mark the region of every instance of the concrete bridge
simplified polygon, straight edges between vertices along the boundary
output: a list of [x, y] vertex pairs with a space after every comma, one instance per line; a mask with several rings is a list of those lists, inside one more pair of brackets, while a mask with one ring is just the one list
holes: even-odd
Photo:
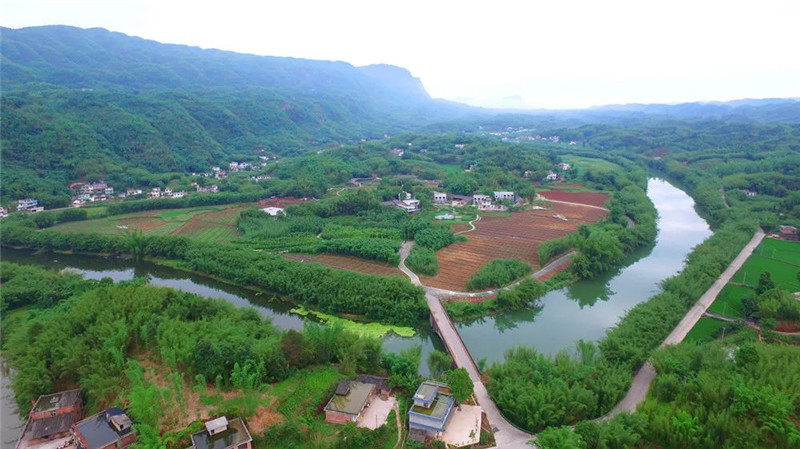
[[[495, 403], [491, 399], [482, 381], [478, 368], [438, 297], [426, 289], [426, 299], [430, 312], [431, 325], [444, 344], [457, 367], [466, 369], [474, 385], [474, 396], [486, 414], [489, 423], [493, 428], [497, 447], [513, 449], [532, 448], [527, 442], [535, 438], [535, 436], [522, 431], [513, 426], [503, 417]], [[418, 276], [409, 270], [405, 265], [405, 261], [414, 242], [405, 242], [400, 251], [401, 258], [399, 267], [411, 280], [416, 285], [423, 287]]]

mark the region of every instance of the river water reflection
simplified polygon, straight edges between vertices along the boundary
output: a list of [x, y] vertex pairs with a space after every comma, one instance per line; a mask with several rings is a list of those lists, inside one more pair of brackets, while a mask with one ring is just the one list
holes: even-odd
[[[689, 252], [711, 234], [707, 223], [695, 212], [693, 200], [685, 193], [663, 180], [652, 178], [648, 181], [648, 194], [659, 212], [657, 243], [628, 255], [622, 268], [547, 294], [540, 301], [541, 306], [487, 318], [456, 324], [473, 358], [477, 360], [485, 358], [489, 363], [502, 360], [505, 350], [520, 345], [530, 346], [550, 355], [563, 349], [573, 349], [577, 340], [596, 341], [602, 338], [606, 330], [616, 324], [624, 313], [638, 303], [646, 300], [658, 291], [660, 282], [680, 271]], [[29, 252], [3, 249], [2, 260], [26, 264], [35, 264], [57, 269], [72, 269], [91, 279], [111, 278], [117, 281], [146, 276], [151, 284], [173, 288], [209, 297], [225, 299], [238, 306], [252, 306], [283, 329], [301, 329], [304, 317], [289, 312], [292, 304], [258, 292], [146, 262], [135, 262], [121, 259], [57, 254], [33, 254]], [[428, 375], [427, 356], [434, 349], [443, 350], [442, 342], [427, 328], [420, 328], [416, 337], [406, 338], [391, 335], [384, 338], [384, 351], [397, 352], [416, 345], [422, 345], [422, 361], [419, 374]], [[20, 422], [12, 419], [14, 404], [5, 373], [3, 373], [2, 395], [3, 413], [3, 446], [9, 449], [13, 445]]]
[[686, 257], [694, 247], [711, 235], [708, 225], [694, 210], [694, 202], [687, 194], [663, 180], [652, 178], [648, 181], [648, 195], [659, 211], [657, 242], [649, 248], [641, 249], [627, 256], [623, 267], [594, 279], [582, 281], [571, 286], [551, 292], [540, 299], [541, 309], [536, 313], [531, 309], [458, 324], [458, 330], [475, 360], [486, 358], [489, 363], [501, 360], [506, 350], [519, 345], [531, 346], [544, 353], [552, 354], [564, 349], [573, 349], [577, 340], [596, 341], [604, 336], [607, 329], [615, 325], [626, 311], [657, 293], [661, 281], [679, 272], [682, 268]]

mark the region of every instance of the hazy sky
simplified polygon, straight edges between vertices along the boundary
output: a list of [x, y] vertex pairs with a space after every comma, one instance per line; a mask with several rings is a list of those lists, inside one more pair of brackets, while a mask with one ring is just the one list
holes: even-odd
[[100, 27], [158, 41], [257, 54], [346, 61], [356, 65], [386, 63], [405, 67], [421, 80], [432, 96], [497, 106], [503, 98], [520, 95], [522, 105], [529, 107], [564, 108], [614, 103], [698, 101], [772, 97], [800, 97], [800, 1], [676, 0], [667, 1], [577, 0], [520, 1], [486, 0], [481, 2], [440, 0], [364, 1], [342, 0], [229, 0], [223, 1], [119, 0], [85, 1], [53, 0], [1, 0], [0, 25], [13, 28], [49, 24]]

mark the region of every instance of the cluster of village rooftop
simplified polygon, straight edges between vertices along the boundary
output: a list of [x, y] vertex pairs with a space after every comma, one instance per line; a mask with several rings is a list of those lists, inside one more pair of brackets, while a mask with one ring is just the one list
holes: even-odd
[[[408, 412], [409, 439], [421, 442], [432, 439], [441, 440], [451, 447], [461, 447], [479, 443], [482, 420], [482, 410], [478, 405], [457, 404], [448, 384], [426, 381], [420, 384], [413, 397], [413, 405]], [[337, 424], [354, 422], [360, 427], [374, 429], [384, 424], [391, 409], [396, 407], [395, 398], [390, 396], [388, 378], [369, 375], [359, 375], [356, 380], [344, 380], [339, 383], [332, 397], [324, 408], [326, 421]]]
[[[40, 396], [30, 411], [26, 424], [14, 449], [125, 449], [137, 442], [137, 436], [132, 427], [132, 421], [122, 409], [115, 407], [110, 407], [97, 414], [83, 418], [83, 405], [81, 391], [76, 389], [48, 395]], [[252, 438], [242, 418], [227, 419], [223, 416], [205, 423], [205, 429], [191, 435], [192, 446], [187, 449], [251, 449]]]
[[[138, 440], [132, 428], [133, 422], [121, 408], [110, 407], [92, 416], [84, 417], [81, 390], [76, 389], [42, 396], [34, 403], [15, 449], [126, 449]], [[409, 438], [422, 442], [428, 439], [440, 439], [452, 446], [460, 447], [477, 443], [479, 439], [482, 414], [481, 407], [463, 404], [457, 406], [448, 385], [426, 381], [420, 385], [413, 397], [414, 404], [409, 411]], [[388, 378], [370, 375], [359, 375], [356, 380], [341, 381], [324, 409], [326, 422], [344, 424], [351, 421], [362, 427], [374, 429], [384, 425], [391, 410], [397, 408], [397, 402], [391, 394]], [[230, 419], [224, 416], [206, 422], [204, 429], [191, 435], [192, 446], [187, 449], [251, 449], [252, 437], [243, 419], [238, 417]], [[457, 421], [452, 430], [447, 428]]]
[[[74, 182], [69, 185], [70, 190], [76, 193], [71, 197], [71, 205], [76, 208], [92, 202], [106, 201], [115, 197], [114, 187], [109, 186], [107, 182], [102, 180], [94, 182]], [[124, 199], [128, 197], [141, 196], [148, 198], [182, 198], [187, 195], [187, 191], [174, 191], [169, 187], [163, 188], [155, 187], [146, 192], [138, 188], [129, 188], [124, 192], [120, 192], [115, 196], [120, 199]], [[39, 205], [37, 199], [32, 198], [18, 199], [17, 210], [35, 213], [43, 211], [44, 207]], [[227, 171], [215, 166], [210, 173], [192, 173], [192, 176], [212, 177], [216, 179], [221, 179], [227, 177]], [[258, 166], [247, 162], [231, 162], [228, 169], [232, 172], [257, 169]], [[216, 185], [201, 186], [196, 182], [191, 183], [197, 193], [218, 193], [220, 188]], [[271, 179], [270, 175], [260, 174], [247, 178], [252, 181]], [[268, 160], [276, 160], [278, 156], [259, 156], [262, 160], [260, 166], [264, 166]], [[0, 206], [0, 218], [8, 216], [8, 210]]]
[[[519, 205], [522, 199], [510, 191], [499, 191], [493, 192], [493, 195], [480, 195], [478, 194], [469, 196], [459, 195], [452, 195], [434, 190], [432, 199], [434, 204], [455, 207], [462, 207], [471, 204], [482, 211], [504, 211], [508, 210], [509, 205]], [[386, 203], [392, 204], [410, 213], [417, 213], [420, 209], [420, 201], [413, 198], [412, 194], [407, 192], [402, 192], [397, 199]], [[452, 219], [452, 215], [445, 214], [436, 219]]]

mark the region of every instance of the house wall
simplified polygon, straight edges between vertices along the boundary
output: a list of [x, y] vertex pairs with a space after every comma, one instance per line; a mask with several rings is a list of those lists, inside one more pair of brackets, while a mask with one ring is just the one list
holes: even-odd
[[[32, 420], [37, 420], [49, 417], [56, 415], [59, 415], [76, 412], [78, 416], [81, 416], [81, 410], [80, 401], [74, 405], [60, 408], [55, 410], [50, 410], [39, 412], [31, 412], [30, 416]], [[51, 413], [55, 411], [55, 414]]]
[[349, 421], [356, 421], [358, 416], [355, 416], [336, 411], [326, 410], [326, 421], [331, 423], [338, 424], [345, 424]]

